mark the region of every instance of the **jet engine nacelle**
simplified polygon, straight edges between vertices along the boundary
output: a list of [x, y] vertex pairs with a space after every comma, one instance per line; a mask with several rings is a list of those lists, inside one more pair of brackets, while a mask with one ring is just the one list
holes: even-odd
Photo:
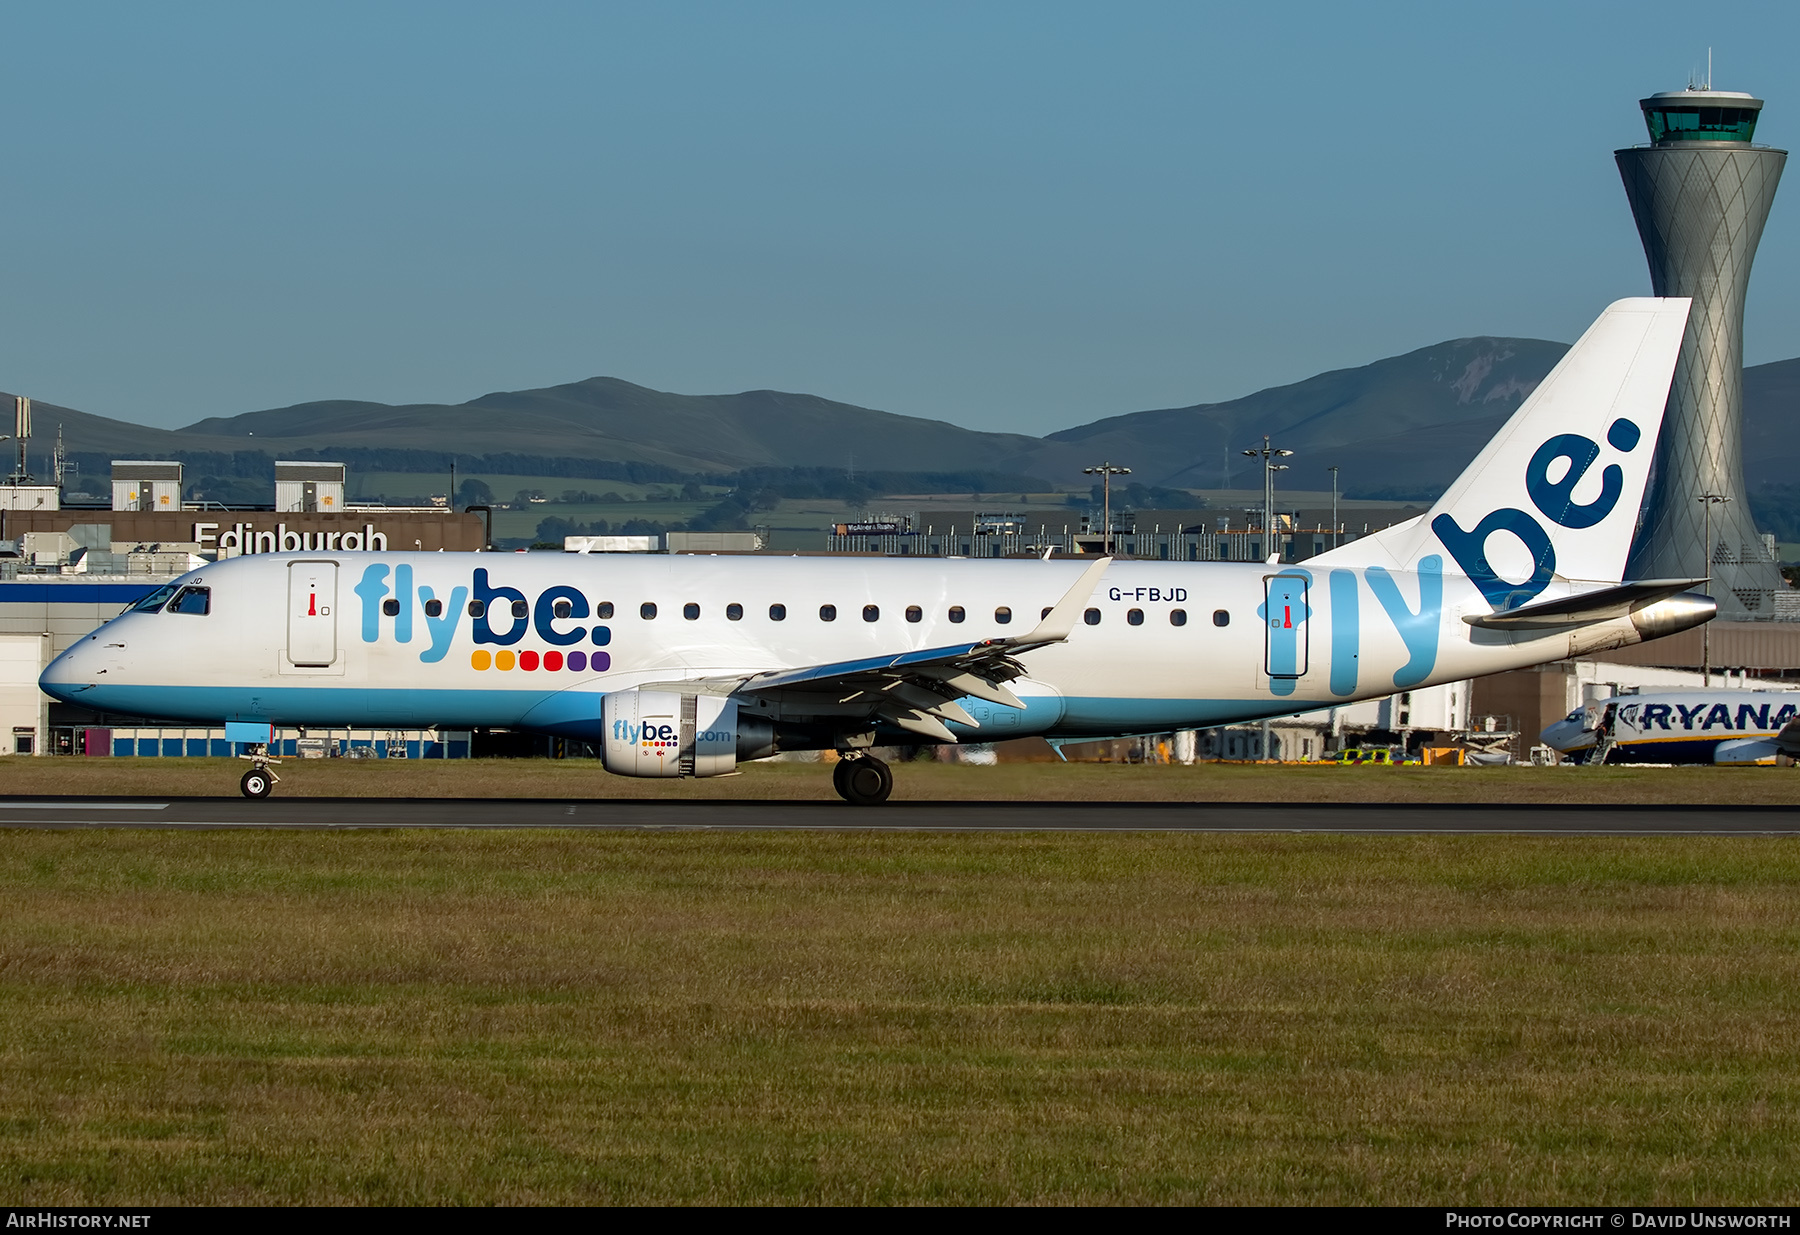
[[750, 759], [773, 753], [773, 737], [770, 723], [759, 718], [739, 718], [736, 702], [726, 698], [661, 691], [626, 690], [605, 694], [602, 705], [603, 732], [602, 760], [609, 773], [641, 777], [719, 776], [733, 772], [740, 754]]
[[1783, 753], [1782, 749], [1774, 740], [1767, 738], [1748, 738], [1720, 742], [1713, 750], [1713, 763], [1727, 765], [1772, 763]]

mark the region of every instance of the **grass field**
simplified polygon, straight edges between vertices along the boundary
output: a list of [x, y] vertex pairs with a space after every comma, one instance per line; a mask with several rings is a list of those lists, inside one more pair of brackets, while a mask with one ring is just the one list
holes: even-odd
[[1791, 1204], [1800, 1199], [1800, 848], [1774, 840], [1442, 838], [85, 831], [5, 834], [0, 864], [0, 1172], [8, 1204], [435, 1202], [1254, 1202]]
[[[1800, 801], [1800, 769], [1737, 767], [1378, 768], [1313, 765], [1197, 764], [1192, 767], [1085, 763], [1003, 764], [991, 767], [906, 761], [893, 765], [896, 801], [973, 801], [1372, 802], [1792, 805]], [[609, 775], [593, 760], [408, 760], [285, 760], [279, 796], [521, 798], [730, 798], [835, 800], [829, 768], [820, 764], [773, 762], [745, 764], [739, 776], [677, 781], [642, 780]], [[244, 762], [224, 759], [46, 758], [0, 756], [0, 794], [236, 796]]]

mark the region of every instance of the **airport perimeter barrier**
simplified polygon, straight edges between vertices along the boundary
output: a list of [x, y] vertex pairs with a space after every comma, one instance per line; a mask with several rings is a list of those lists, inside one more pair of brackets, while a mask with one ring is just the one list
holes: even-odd
[[[472, 735], [467, 731], [407, 730], [285, 730], [278, 731], [270, 753], [287, 758], [361, 758], [462, 759], [471, 757]], [[223, 728], [140, 728], [87, 728], [79, 752], [90, 756], [231, 758], [240, 750], [225, 739]]]

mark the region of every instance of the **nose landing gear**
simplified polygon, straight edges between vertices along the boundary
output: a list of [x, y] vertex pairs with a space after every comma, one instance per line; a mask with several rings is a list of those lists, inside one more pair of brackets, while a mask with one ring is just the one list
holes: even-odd
[[252, 767], [241, 777], [240, 788], [244, 797], [252, 799], [266, 798], [280, 778], [268, 766], [280, 762], [268, 754], [266, 746], [257, 745], [251, 747], [251, 752], [239, 756], [252, 762]]
[[889, 798], [893, 785], [892, 773], [887, 764], [867, 754], [847, 753], [835, 766], [833, 772], [834, 787], [843, 799], [854, 805], [869, 806], [881, 804]]

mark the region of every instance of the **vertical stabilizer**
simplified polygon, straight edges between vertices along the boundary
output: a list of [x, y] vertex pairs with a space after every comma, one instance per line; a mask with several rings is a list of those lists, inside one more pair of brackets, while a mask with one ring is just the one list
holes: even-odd
[[1425, 555], [1442, 554], [1445, 569], [1468, 575], [1497, 610], [1529, 603], [1554, 578], [1616, 582], [1622, 579], [1689, 311], [1686, 298], [1632, 298], [1609, 306], [1425, 516], [1321, 555], [1320, 563], [1411, 569]]

